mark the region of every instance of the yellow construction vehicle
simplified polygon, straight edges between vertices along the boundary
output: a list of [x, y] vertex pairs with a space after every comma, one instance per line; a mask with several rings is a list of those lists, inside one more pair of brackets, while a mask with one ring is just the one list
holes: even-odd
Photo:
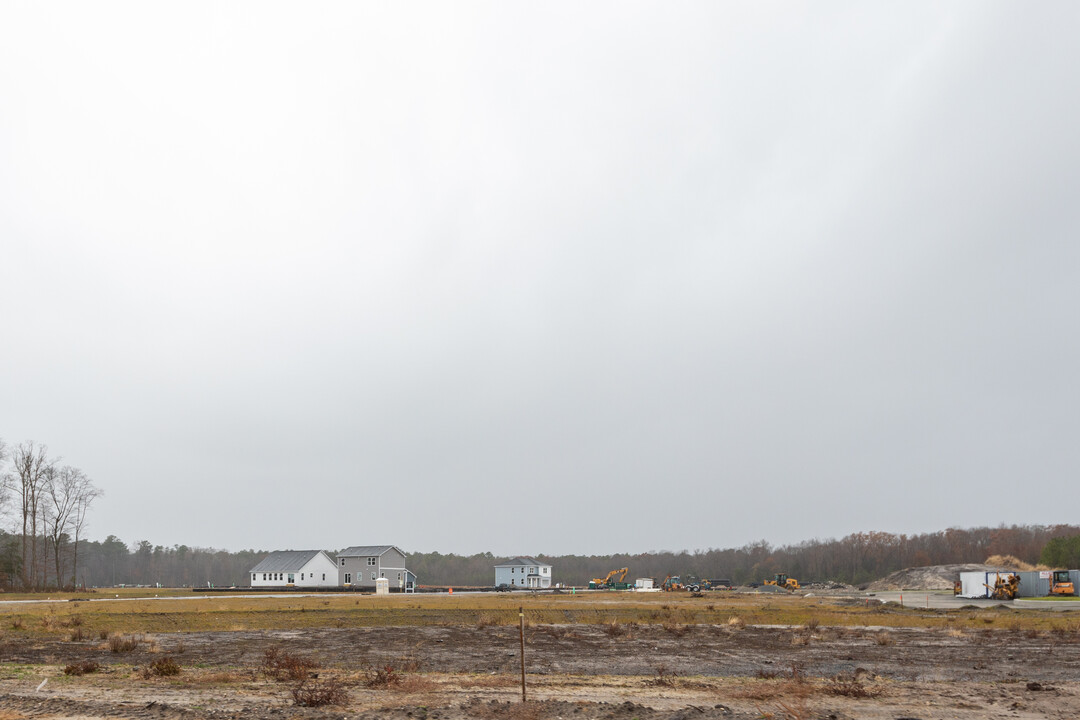
[[764, 585], [772, 585], [785, 588], [790, 591], [794, 591], [800, 589], [800, 585], [797, 579], [788, 577], [785, 573], [777, 573], [772, 581], [767, 579], [764, 581]]
[[629, 570], [627, 567], [610, 571], [605, 578], [595, 578], [589, 582], [589, 589], [628, 589], [629, 586], [624, 582]]
[[683, 586], [680, 576], [676, 576], [668, 575], [661, 585], [662, 591], [675, 591], [682, 590], [684, 586]]
[[1075, 589], [1068, 570], [1055, 570], [1052, 574], [1050, 589], [1051, 595], [1075, 595]]
[[1013, 600], [1017, 597], [1019, 589], [1020, 579], [1019, 575], [1015, 573], [996, 573], [995, 582], [993, 586], [986, 583], [983, 584], [990, 592], [990, 598], [997, 600]]

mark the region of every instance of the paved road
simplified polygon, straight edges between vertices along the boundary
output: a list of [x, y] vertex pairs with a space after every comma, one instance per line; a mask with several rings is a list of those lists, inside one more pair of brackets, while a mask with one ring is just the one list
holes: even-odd
[[1052, 611], [1080, 611], [1080, 601], [1046, 601], [1031, 599], [1021, 599], [1014, 601], [999, 601], [987, 599], [971, 599], [954, 596], [950, 593], [908, 591], [906, 592], [877, 592], [874, 597], [885, 602], [900, 603], [902, 596], [904, 606], [909, 607], [940, 609], [955, 609], [967, 605], [973, 605], [979, 607], [991, 607], [1002, 605], [1022, 609], [1040, 609]]

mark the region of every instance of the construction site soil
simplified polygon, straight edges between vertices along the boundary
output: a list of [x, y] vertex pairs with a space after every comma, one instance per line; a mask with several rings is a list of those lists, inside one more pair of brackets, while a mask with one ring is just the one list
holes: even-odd
[[1006, 572], [1016, 569], [999, 565], [975, 564], [950, 564], [902, 569], [866, 586], [866, 590], [873, 592], [903, 590], [951, 590], [955, 581], [959, 579], [961, 572]]
[[[132, 652], [113, 653], [105, 642], [6, 637], [0, 645], [0, 720], [44, 717], [77, 720], [111, 717], [150, 719], [251, 718], [393, 718], [404, 720], [479, 718], [536, 720], [591, 719], [784, 718], [879, 719], [982, 718], [991, 713], [1014, 718], [1073, 718], [1080, 698], [1080, 630], [950, 629], [853, 627], [765, 627], [732, 625], [533, 625], [525, 631], [529, 702], [521, 704], [518, 628], [512, 626], [315, 628], [302, 630], [165, 633], [146, 638]], [[348, 696], [344, 705], [308, 709], [294, 705], [291, 683], [278, 683], [261, 672], [267, 649], [290, 653], [319, 663], [316, 682], [341, 681]], [[145, 670], [162, 656], [176, 659], [182, 671], [173, 677], [151, 677]], [[65, 676], [63, 667], [86, 661], [101, 664], [97, 672], [80, 676]], [[397, 674], [394, 682], [376, 688], [377, 670], [390, 668]]]

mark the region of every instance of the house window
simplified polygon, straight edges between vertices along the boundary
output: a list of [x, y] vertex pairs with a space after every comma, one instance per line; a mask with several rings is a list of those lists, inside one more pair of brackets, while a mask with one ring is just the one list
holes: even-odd
[[373, 582], [376, 578], [376, 574], [375, 571], [371, 571], [370, 576], [370, 578]]
[[344, 582], [346, 584], [351, 584], [351, 575], [350, 573], [346, 573], [344, 577], [345, 577]]
[[369, 557], [368, 559], [367, 557], [367, 562], [368, 566], [375, 566], [376, 564], [376, 558], [374, 557]]
[[340, 564], [343, 568], [345, 566], [346, 562], [345, 558], [343, 557], [341, 558], [340, 559]]
[[253, 573], [252, 576], [252, 581], [253, 583], [257, 581], [257, 575]]
[[287, 583], [290, 584], [295, 584], [295, 576], [292, 572], [288, 574]]
[[380, 575], [380, 577], [385, 578], [385, 572], [381, 572]]
[[326, 579], [325, 573], [323, 573], [322, 576], [322, 580], [325, 581]]
[[304, 579], [304, 573], [301, 573], [300, 576], [300, 580], [303, 581]]
[[265, 581], [267, 580], [267, 573], [263, 573], [263, 575], [262, 580]]

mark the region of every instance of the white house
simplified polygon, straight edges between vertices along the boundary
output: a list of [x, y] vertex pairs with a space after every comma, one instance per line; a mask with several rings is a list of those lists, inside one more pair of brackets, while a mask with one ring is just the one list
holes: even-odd
[[534, 589], [550, 588], [552, 583], [552, 566], [527, 556], [525, 557], [517, 557], [507, 562], [495, 566], [495, 587], [506, 586], [513, 588]]
[[249, 571], [251, 587], [335, 587], [339, 585], [338, 571], [335, 563], [326, 552], [319, 550], [295, 551], [274, 551]]

